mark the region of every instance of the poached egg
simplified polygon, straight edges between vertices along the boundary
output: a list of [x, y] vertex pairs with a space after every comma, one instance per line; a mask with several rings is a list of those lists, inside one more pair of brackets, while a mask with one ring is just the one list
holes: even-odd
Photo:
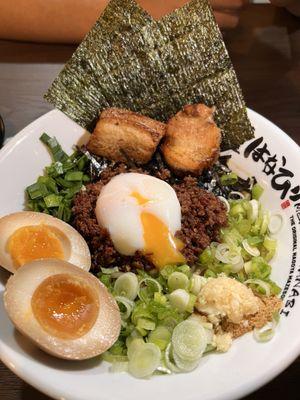
[[98, 198], [95, 211], [98, 223], [108, 230], [115, 248], [121, 254], [129, 256], [134, 255], [136, 251], [140, 251], [151, 260], [154, 265], [159, 269], [168, 264], [181, 264], [186, 261], [180, 251], [183, 247], [183, 243], [175, 237], [175, 233], [181, 229], [181, 207], [174, 189], [164, 181], [148, 175], [137, 173], [124, 173], [116, 176], [102, 189]]

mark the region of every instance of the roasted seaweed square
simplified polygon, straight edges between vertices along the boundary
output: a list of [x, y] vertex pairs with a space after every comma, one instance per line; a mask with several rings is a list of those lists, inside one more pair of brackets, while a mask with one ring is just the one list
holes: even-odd
[[148, 14], [133, 0], [112, 0], [102, 15], [47, 92], [45, 98], [83, 127], [92, 130], [100, 112], [104, 109], [112, 106], [130, 109], [160, 120], [165, 121], [187, 103], [203, 102], [216, 107], [216, 120], [223, 133], [222, 149], [235, 148], [254, 135], [248, 118], [241, 90], [221, 35], [207, 0], [194, 0], [179, 9], [157, 21]]

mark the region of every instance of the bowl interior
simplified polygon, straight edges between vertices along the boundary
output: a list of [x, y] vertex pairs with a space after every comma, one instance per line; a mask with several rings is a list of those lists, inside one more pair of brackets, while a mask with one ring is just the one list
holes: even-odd
[[[242, 177], [254, 176], [265, 189], [261, 200], [265, 208], [274, 214], [280, 214], [284, 221], [282, 229], [276, 236], [278, 240], [278, 253], [272, 262], [273, 270], [272, 277], [283, 289], [282, 295], [283, 303], [281, 322], [276, 335], [271, 342], [264, 344], [257, 344], [250, 333], [236, 340], [228, 353], [220, 355], [216, 354], [204, 357], [198, 369], [191, 373], [171, 376], [157, 376], [147, 380], [137, 380], [126, 374], [113, 374], [109, 372], [108, 365], [98, 359], [82, 362], [68, 362], [55, 359], [39, 351], [28, 341], [15, 331], [5, 312], [2, 299], [4, 286], [9, 274], [2, 270], [0, 274], [0, 317], [1, 321], [0, 340], [0, 356], [3, 362], [18, 375], [40, 390], [56, 398], [64, 398], [97, 400], [101, 399], [128, 400], [141, 399], [148, 400], [164, 395], [174, 399], [198, 399], [201, 393], [201, 399], [231, 399], [238, 398], [259, 387], [283, 370], [300, 353], [300, 301], [297, 297], [300, 293], [300, 265], [297, 251], [300, 220], [300, 172], [299, 168], [300, 156], [299, 147], [277, 127], [253, 111], [249, 110], [250, 119], [256, 130], [256, 137], [242, 146], [237, 152], [232, 152], [231, 168]], [[24, 188], [36, 180], [50, 160], [50, 156], [38, 139], [44, 131], [56, 137], [66, 151], [70, 152], [74, 144], [85, 141], [88, 134], [59, 111], [54, 110], [35, 121], [12, 139], [0, 152], [0, 179], [3, 183], [0, 199], [0, 215], [22, 210], [24, 202]]]

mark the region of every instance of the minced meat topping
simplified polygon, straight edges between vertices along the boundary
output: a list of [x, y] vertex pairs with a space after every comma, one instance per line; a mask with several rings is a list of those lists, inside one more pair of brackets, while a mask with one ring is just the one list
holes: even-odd
[[[136, 252], [134, 256], [124, 256], [118, 253], [115, 249], [107, 231], [99, 226], [95, 214], [95, 208], [97, 199], [103, 186], [109, 182], [111, 178], [121, 173], [130, 172], [149, 173], [141, 168], [130, 168], [123, 164], [118, 164], [105, 170], [104, 169], [98, 182], [90, 184], [75, 197], [73, 209], [73, 218], [72, 225], [78, 230], [88, 243], [92, 257], [92, 269], [94, 273], [98, 271], [100, 267], [111, 267], [118, 266], [121, 270], [126, 271], [140, 269], [150, 270], [154, 268], [153, 264], [140, 252]], [[201, 252], [204, 249], [212, 242], [218, 239], [220, 228], [226, 226], [227, 222], [226, 210], [224, 204], [214, 195], [204, 190], [199, 187], [195, 178], [190, 177], [186, 177], [172, 184], [181, 206], [182, 218], [182, 228], [180, 232], [177, 232], [176, 236], [181, 239], [185, 246], [182, 251], [188, 264], [192, 265], [196, 263]], [[153, 173], [157, 178], [165, 180], [169, 183], [170, 173], [168, 169], [164, 168]]]

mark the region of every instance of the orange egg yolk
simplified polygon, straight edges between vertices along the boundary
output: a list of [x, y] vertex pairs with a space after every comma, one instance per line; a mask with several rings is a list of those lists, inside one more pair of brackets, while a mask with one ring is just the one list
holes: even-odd
[[8, 250], [12, 258], [14, 263], [17, 268], [30, 261], [43, 258], [49, 258], [64, 259], [64, 251], [61, 242], [54, 229], [50, 226], [40, 224], [42, 225], [29, 226], [25, 226], [18, 229], [10, 236], [8, 243]]
[[[145, 248], [143, 250], [144, 254], [148, 256], [156, 267], [160, 269], [169, 264], [180, 264], [185, 263], [185, 258], [180, 251], [183, 247], [183, 243], [172, 235], [167, 226], [158, 218], [153, 214], [146, 211], [141, 211], [141, 220], [143, 228], [143, 235], [145, 244]], [[145, 205], [149, 200], [145, 198], [137, 192], [132, 192], [131, 196], [135, 198], [139, 205]]]
[[94, 289], [83, 281], [67, 274], [59, 274], [46, 278], [36, 289], [32, 297], [31, 304], [34, 316], [45, 331], [51, 335], [63, 339], [76, 339], [86, 334], [93, 326], [99, 313], [99, 298]]

